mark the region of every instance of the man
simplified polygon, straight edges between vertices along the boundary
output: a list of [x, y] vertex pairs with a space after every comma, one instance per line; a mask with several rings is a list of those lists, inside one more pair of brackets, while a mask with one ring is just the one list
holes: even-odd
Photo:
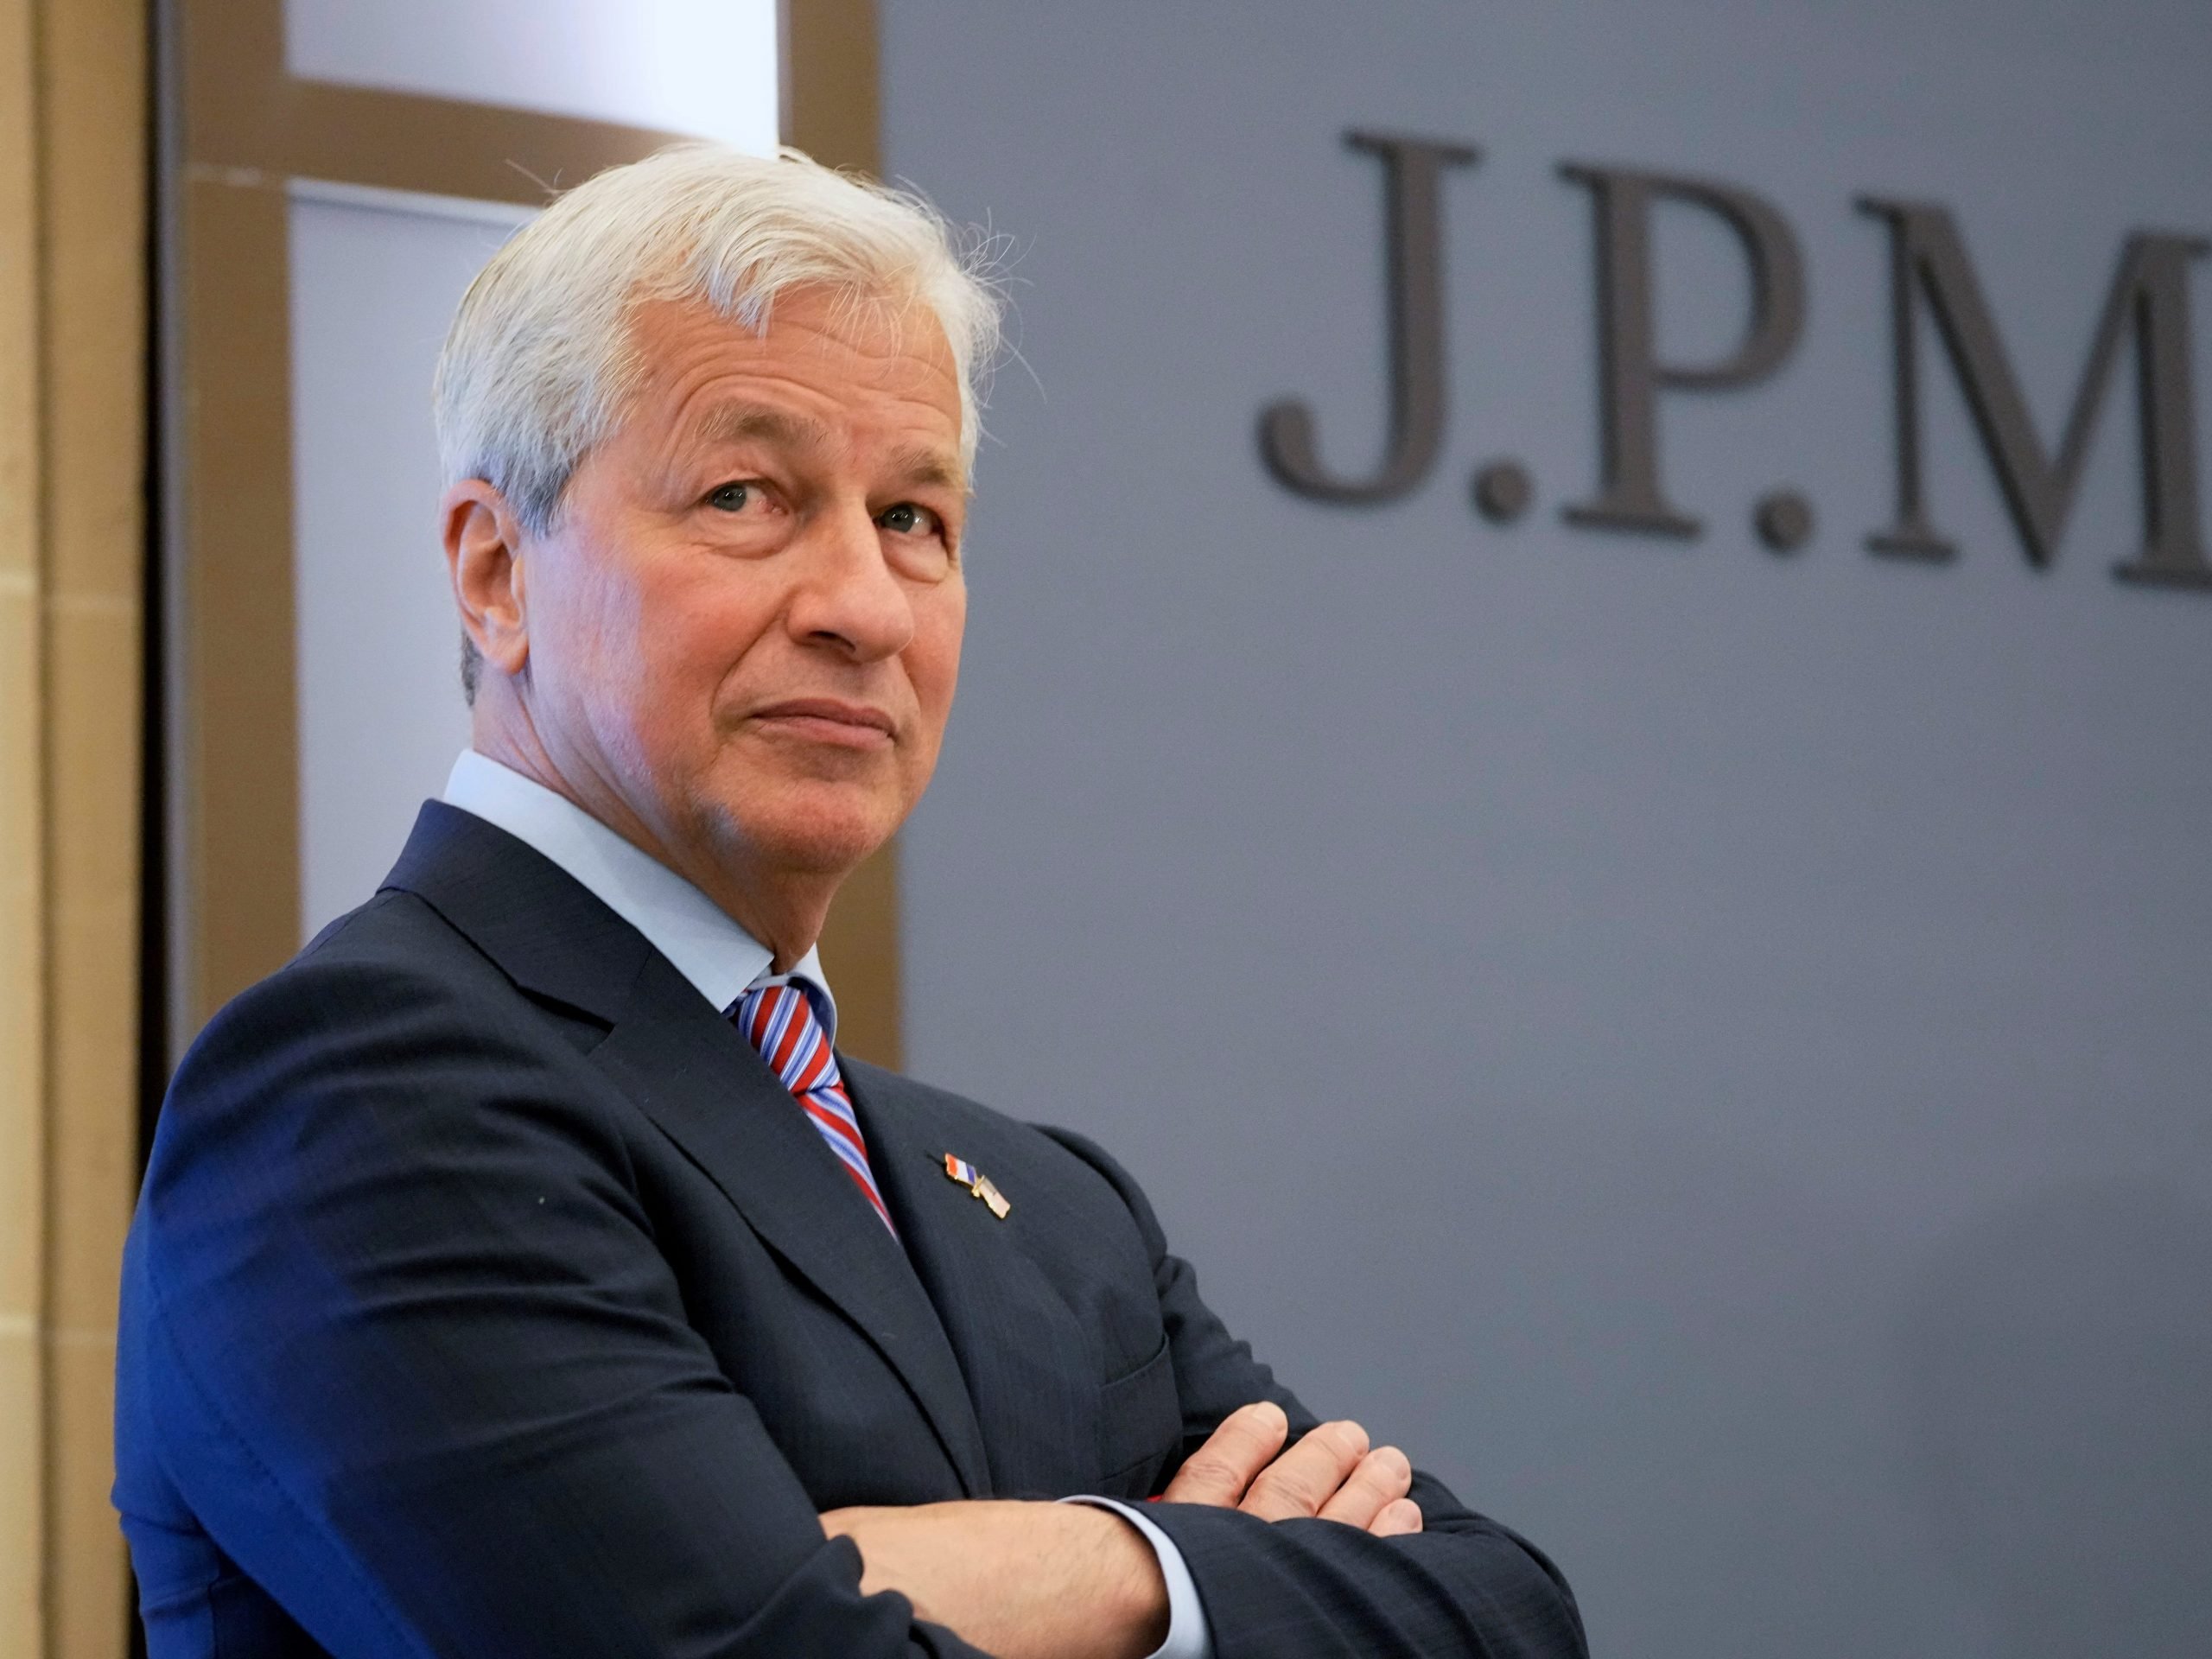
[[973, 378], [992, 347], [997, 306], [925, 208], [811, 165], [690, 147], [599, 177], [557, 202], [497, 256], [466, 297], [439, 371], [445, 545], [463, 627], [474, 740], [379, 893], [219, 1015], [181, 1065], [165, 1109], [125, 1267], [117, 1482], [154, 1659], [188, 1655], [1581, 1655], [1573, 1602], [1544, 1558], [1347, 1422], [1320, 1424], [1206, 1310], [1135, 1185], [1101, 1150], [836, 1054], [834, 1003], [813, 947], [839, 881], [895, 830], [929, 781], [954, 691], [965, 605], [959, 550], [977, 426]]

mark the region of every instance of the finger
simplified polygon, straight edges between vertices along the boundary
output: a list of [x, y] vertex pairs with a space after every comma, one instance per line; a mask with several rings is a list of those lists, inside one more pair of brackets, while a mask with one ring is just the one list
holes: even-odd
[[1372, 1535], [1381, 1538], [1416, 1534], [1423, 1530], [1424, 1518], [1419, 1505], [1411, 1499], [1401, 1497], [1384, 1506], [1366, 1529]]
[[1370, 1448], [1368, 1434], [1357, 1422], [1338, 1421], [1319, 1425], [1253, 1480], [1239, 1508], [1268, 1521], [1313, 1516], [1337, 1491]]
[[1255, 1477], [1266, 1469], [1281, 1448], [1289, 1431], [1287, 1415], [1274, 1402], [1263, 1401], [1244, 1406], [1225, 1418], [1199, 1449], [1192, 1454], [1162, 1494], [1164, 1501], [1231, 1507], [1240, 1503]]
[[1387, 1446], [1373, 1450], [1362, 1458], [1341, 1486], [1318, 1510], [1319, 1517], [1367, 1529], [1386, 1506], [1407, 1495], [1413, 1479], [1410, 1462], [1397, 1447]]

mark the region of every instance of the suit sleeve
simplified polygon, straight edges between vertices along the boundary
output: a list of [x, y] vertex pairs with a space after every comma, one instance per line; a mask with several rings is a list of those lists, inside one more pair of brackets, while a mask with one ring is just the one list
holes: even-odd
[[478, 1007], [433, 976], [310, 957], [231, 1006], [186, 1058], [167, 1104], [125, 1271], [124, 1363], [168, 1480], [226, 1557], [338, 1659], [509, 1659], [520, 1653], [968, 1658], [978, 1652], [891, 1595], [861, 1596], [858, 1551], [823, 1536], [807, 1493], [695, 1332], [628, 1176], [624, 1143], [593, 1095], [588, 1065], [525, 1007]]
[[[1493, 1659], [1587, 1659], [1587, 1645], [1573, 1596], [1555, 1567], [1527, 1540], [1465, 1507], [1440, 1481], [1416, 1469], [1410, 1494], [1424, 1512], [1422, 1534], [1384, 1540], [1332, 1521], [1266, 1522], [1236, 1510], [1179, 1503], [1156, 1503], [1147, 1513], [1183, 1554], [1205, 1607], [1217, 1659], [1438, 1659], [1446, 1655]], [[1183, 1445], [1159, 1478], [1163, 1485], [1230, 1412], [1257, 1399], [1272, 1399], [1287, 1413], [1294, 1440], [1317, 1426], [1317, 1419], [1200, 1300], [1192, 1266], [1170, 1253], [1152, 1206], [1130, 1176], [1092, 1142], [1064, 1129], [1049, 1131], [1105, 1176], [1128, 1205], [1151, 1260], [1183, 1415]]]

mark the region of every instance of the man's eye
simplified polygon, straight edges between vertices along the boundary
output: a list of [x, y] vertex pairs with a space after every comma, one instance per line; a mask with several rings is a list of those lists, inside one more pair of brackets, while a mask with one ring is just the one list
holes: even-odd
[[718, 486], [707, 497], [708, 504], [720, 511], [734, 513], [742, 512], [753, 498], [750, 485], [741, 482], [730, 482]]
[[902, 535], [919, 531], [931, 532], [938, 528], [936, 515], [925, 509], [911, 503], [900, 503], [880, 515], [877, 521], [880, 526]]

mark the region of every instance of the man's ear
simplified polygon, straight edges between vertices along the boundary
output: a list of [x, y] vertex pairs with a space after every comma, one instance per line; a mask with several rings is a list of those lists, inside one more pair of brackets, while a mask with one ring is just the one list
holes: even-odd
[[464, 629], [486, 662], [509, 677], [519, 674], [529, 658], [521, 525], [501, 493], [486, 480], [468, 479], [449, 486], [441, 502], [443, 539], [452, 586]]

